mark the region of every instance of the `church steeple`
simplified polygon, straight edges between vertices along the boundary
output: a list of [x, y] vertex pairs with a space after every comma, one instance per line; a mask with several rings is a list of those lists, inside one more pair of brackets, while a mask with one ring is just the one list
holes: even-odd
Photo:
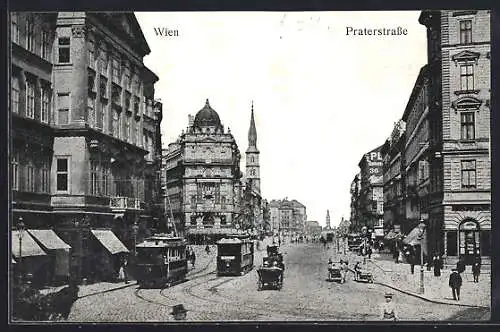
[[252, 100], [251, 112], [250, 127], [248, 133], [248, 147], [246, 151], [246, 175], [247, 179], [251, 184], [253, 192], [260, 194], [260, 174], [259, 151], [257, 148], [257, 133], [255, 124], [253, 102]]
[[331, 228], [330, 221], [329, 209], [328, 211], [327, 209], [326, 220], [326, 228], [329, 229]]
[[251, 111], [251, 115], [250, 126], [248, 134], [249, 147], [255, 147], [256, 149], [257, 139], [257, 133], [255, 124], [254, 115], [253, 101], [252, 100]]

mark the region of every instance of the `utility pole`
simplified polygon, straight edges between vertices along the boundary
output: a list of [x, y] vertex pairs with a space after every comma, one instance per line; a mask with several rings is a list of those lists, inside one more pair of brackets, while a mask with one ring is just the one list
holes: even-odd
[[[419, 234], [420, 246], [420, 283], [419, 292], [420, 294], [424, 294], [425, 289], [424, 288], [424, 268], [423, 249], [424, 244], [423, 241], [425, 232], [425, 228], [426, 227], [422, 226], [420, 236]], [[421, 220], [421, 224], [423, 224], [423, 220]]]

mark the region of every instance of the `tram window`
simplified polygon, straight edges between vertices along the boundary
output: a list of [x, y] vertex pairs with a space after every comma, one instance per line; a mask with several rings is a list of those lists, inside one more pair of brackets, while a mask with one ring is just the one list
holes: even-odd
[[239, 255], [240, 251], [240, 246], [238, 245], [225, 245], [219, 247], [219, 255]]

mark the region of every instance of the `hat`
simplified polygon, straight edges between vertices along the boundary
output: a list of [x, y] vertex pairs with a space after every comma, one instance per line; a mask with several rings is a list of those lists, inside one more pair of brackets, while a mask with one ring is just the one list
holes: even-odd
[[183, 305], [184, 304], [178, 304], [173, 306], [171, 314], [174, 315], [181, 313], [186, 313], [188, 310], [185, 309]]
[[393, 294], [391, 293], [385, 293], [385, 296], [383, 297], [388, 298], [392, 298], [393, 296]]

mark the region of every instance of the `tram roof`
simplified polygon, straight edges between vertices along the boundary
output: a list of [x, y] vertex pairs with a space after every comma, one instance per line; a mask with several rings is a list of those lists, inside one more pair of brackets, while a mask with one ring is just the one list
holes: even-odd
[[155, 235], [145, 239], [142, 243], [138, 244], [137, 243], [137, 247], [175, 247], [184, 245], [187, 243], [184, 238], [178, 237], [174, 237], [161, 234], [157, 235]]
[[244, 238], [232, 237], [230, 238], [224, 238], [218, 241], [217, 240], [217, 244], [239, 244], [247, 242], [251, 242], [251, 240], [247, 238]]

